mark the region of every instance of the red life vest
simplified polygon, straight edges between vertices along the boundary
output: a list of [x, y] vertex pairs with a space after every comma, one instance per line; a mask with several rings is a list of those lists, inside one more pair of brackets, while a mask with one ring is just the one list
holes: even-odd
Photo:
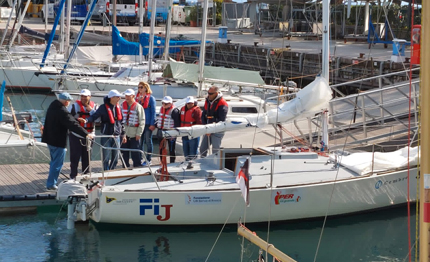
[[138, 93], [136, 97], [136, 100], [142, 105], [144, 109], [147, 109], [148, 107], [151, 94], [148, 94], [148, 93], [144, 95], [144, 96], [139, 93]]
[[136, 102], [133, 103], [130, 107], [130, 109], [128, 109], [128, 105], [126, 101], [124, 101], [122, 107], [122, 111], [124, 118], [124, 123], [128, 126], [133, 126], [137, 127], [139, 126], [138, 113], [136, 108], [138, 103]]
[[113, 113], [109, 105], [107, 104], [105, 104], [108, 114], [111, 125], [115, 123], [115, 120], [117, 120], [121, 121], [123, 119], [121, 111], [119, 106], [117, 105], [114, 106], [116, 113], [116, 119], [114, 118]]
[[208, 123], [218, 122], [217, 116], [216, 112], [220, 105], [221, 106], [228, 106], [227, 102], [225, 101], [223, 97], [221, 97], [221, 98], [214, 101], [212, 103], [209, 108], [209, 101], [207, 98], [205, 102], [204, 108], [206, 112], [206, 118], [208, 119]]
[[181, 127], [188, 127], [194, 125], [196, 122], [193, 116], [196, 109], [197, 111], [198, 106], [194, 106], [194, 107], [185, 111], [186, 106], [185, 106], [181, 108]]
[[157, 127], [161, 129], [173, 129], [174, 127], [174, 121], [171, 116], [174, 106], [172, 105], [166, 112], [164, 108], [165, 107], [161, 107], [159, 116], [157, 120]]
[[[90, 115], [89, 111], [88, 113], [80, 100], [77, 100], [76, 103], [77, 103], [79, 107], [79, 111], [77, 113], [79, 116], [80, 117], [84, 119], [88, 118]], [[88, 121], [85, 123], [80, 122], [80, 125], [84, 128], [89, 132], [91, 133], [94, 129], [94, 123], [92, 122], [88, 122]], [[93, 109], [95, 105], [93, 101], [90, 101], [90, 105]]]

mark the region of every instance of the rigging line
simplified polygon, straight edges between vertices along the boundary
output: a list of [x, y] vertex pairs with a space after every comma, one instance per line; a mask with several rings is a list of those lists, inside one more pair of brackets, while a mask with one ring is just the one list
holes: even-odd
[[[314, 260], [312, 261], [316, 262], [317, 257], [319, 250], [321, 244], [322, 238], [327, 220], [328, 216], [328, 213], [330, 209], [333, 196], [336, 184], [337, 179], [339, 174], [340, 168], [337, 168], [337, 170], [335, 178], [333, 182], [333, 186], [331, 191], [328, 205], [326, 210], [326, 214], [325, 214], [323, 223], [321, 231], [316, 250], [314, 258]], [[342, 151], [345, 151], [346, 147], [347, 139], [348, 141], [348, 136], [345, 136], [345, 140]], [[353, 122], [353, 114], [351, 119], [348, 130], [350, 129]], [[343, 156], [339, 156], [338, 162], [341, 163], [341, 160]]]
[[[411, 99], [412, 95], [412, 63], [410, 63], [409, 74], [408, 73], [409, 81], [409, 97], [408, 101], [409, 103], [408, 126], [408, 158], [407, 165], [408, 169], [407, 174], [407, 209], [408, 219], [407, 217], [408, 225], [408, 250], [409, 250], [408, 254], [409, 262], [411, 262], [412, 257], [411, 254], [411, 228], [410, 224], [411, 220], [410, 199], [410, 160], [409, 162], [410, 152], [411, 132], [410, 133], [411, 127], [411, 109], [412, 103]], [[412, 44], [413, 38], [413, 34], [414, 18], [413, 20], [414, 14], [414, 8], [412, 8], [411, 15], [412, 16], [411, 23], [411, 46]], [[415, 1], [413, 0], [412, 1], [412, 5], [414, 5]], [[402, 65], [405, 66], [405, 65], [402, 60]], [[386, 18], [387, 16], [385, 12]], [[390, 30], [391, 32], [391, 28], [390, 26]]]
[[[229, 214], [222, 227], [210, 251], [209, 252], [208, 256], [206, 257], [205, 262], [207, 262], [209, 260], [210, 256], [216, 245], [230, 217], [238, 202], [238, 201], [241, 197], [240, 193], [237, 198], [235, 203], [231, 209]], [[242, 251], [241, 253], [243, 253]], [[243, 249], [243, 246], [242, 247]]]

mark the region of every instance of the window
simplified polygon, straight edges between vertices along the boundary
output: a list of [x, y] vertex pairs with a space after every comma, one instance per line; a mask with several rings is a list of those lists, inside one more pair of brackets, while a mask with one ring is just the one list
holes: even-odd
[[232, 112], [235, 113], [258, 113], [258, 111], [256, 107], [232, 107]]

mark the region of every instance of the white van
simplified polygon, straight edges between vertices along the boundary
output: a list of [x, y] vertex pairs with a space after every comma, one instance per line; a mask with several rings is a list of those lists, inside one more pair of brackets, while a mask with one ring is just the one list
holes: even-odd
[[55, 0], [49, 0], [48, 7], [48, 15], [45, 15], [46, 8], [45, 7], [45, 3], [42, 7], [41, 14], [42, 21], [45, 22], [45, 18], [47, 17], [49, 22], [49, 20], [54, 20], [55, 17], [54, 12], [54, 6]]

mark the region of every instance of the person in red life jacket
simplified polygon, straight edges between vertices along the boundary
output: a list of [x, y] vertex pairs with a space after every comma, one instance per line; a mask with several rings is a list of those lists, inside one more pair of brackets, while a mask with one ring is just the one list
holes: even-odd
[[[70, 176], [71, 179], [75, 179], [78, 173], [78, 167], [79, 161], [81, 158], [82, 168], [82, 173], [86, 175], [89, 171], [89, 153], [86, 144], [86, 140], [77, 134], [72, 131], [69, 137], [70, 157], [70, 167], [71, 171]], [[76, 119], [80, 118], [87, 119], [90, 115], [95, 113], [98, 107], [91, 99], [91, 92], [87, 89], [82, 89], [80, 93], [80, 100], [76, 100], [76, 102], [69, 107], [69, 111]], [[80, 125], [90, 133], [95, 135], [94, 123], [90, 122], [85, 123], [81, 122]]]
[[47, 190], [57, 190], [57, 180], [63, 165], [65, 159], [67, 142], [68, 131], [71, 131], [83, 137], [87, 136], [92, 139], [94, 136], [90, 134], [82, 127], [79, 124], [73, 116], [68, 112], [67, 108], [70, 104], [72, 97], [67, 93], [62, 93], [58, 95], [58, 100], [55, 100], [50, 104], [46, 114], [42, 137], [42, 142], [46, 143], [50, 152], [50, 157], [51, 157], [48, 177], [46, 187], [47, 185]]
[[[195, 98], [189, 95], [186, 99], [186, 105], [181, 108], [181, 127], [189, 127], [195, 125], [201, 125], [202, 121], [201, 120], [202, 112], [200, 108], [197, 104]], [[198, 155], [198, 146], [200, 141], [200, 137], [198, 137], [191, 139], [187, 136], [182, 137], [183, 146], [183, 150], [186, 162], [195, 159]]]
[[[96, 112], [85, 119], [81, 118], [77, 119], [81, 122], [94, 122], [100, 118], [101, 124], [101, 144], [105, 147], [120, 148], [120, 142], [126, 143], [125, 132], [122, 123], [123, 118], [122, 111], [119, 105], [119, 102], [121, 98], [121, 94], [116, 90], [111, 90], [108, 94], [104, 99], [104, 104], [98, 108]], [[103, 166], [104, 170], [113, 170], [116, 166], [118, 162], [119, 154], [119, 150], [102, 149], [103, 156]]]
[[[208, 124], [220, 122], [226, 120], [228, 109], [228, 105], [221, 93], [216, 86], [212, 86], [208, 91], [208, 95], [205, 101], [204, 109], [202, 113], [202, 124]], [[212, 145], [212, 153], [214, 154], [218, 152], [221, 146], [222, 139], [224, 136], [224, 132], [208, 134], [203, 137], [200, 147], [201, 158], [207, 156], [210, 145]]]
[[[140, 150], [140, 143], [141, 135], [143, 132], [145, 124], [145, 115], [143, 107], [135, 100], [135, 91], [132, 89], [128, 89], [124, 92], [125, 100], [122, 104], [123, 123], [125, 130], [126, 142], [122, 144], [121, 148], [137, 149]], [[133, 167], [138, 167], [142, 166], [142, 157], [140, 152], [122, 151], [123, 158], [126, 166], [130, 168], [129, 160], [131, 152], [131, 156], [133, 163]]]
[[[169, 96], [165, 96], [162, 100], [162, 106], [160, 110], [160, 113], [156, 121], [157, 127], [159, 131], [164, 130], [172, 129], [178, 127], [180, 127], [181, 123], [180, 116], [180, 110], [174, 107], [172, 98]], [[170, 163], [175, 162], [176, 156], [175, 150], [176, 142], [176, 137], [174, 138], [168, 138], [168, 142], [170, 159]], [[159, 134], [158, 138], [161, 143], [162, 138]], [[161, 157], [161, 147], [160, 149], [160, 159]], [[162, 132], [157, 132], [160, 134]]]
[[136, 96], [136, 101], [141, 104], [144, 110], [145, 114], [145, 125], [144, 130], [141, 137], [141, 142], [140, 146], [143, 152], [144, 150], [145, 152], [144, 145], [146, 145], [146, 159], [144, 159], [143, 166], [151, 165], [152, 154], [153, 152], [153, 147], [152, 134], [155, 129], [156, 113], [156, 100], [152, 95], [152, 91], [148, 83], [142, 82], [141, 81], [138, 85], [138, 92]]

